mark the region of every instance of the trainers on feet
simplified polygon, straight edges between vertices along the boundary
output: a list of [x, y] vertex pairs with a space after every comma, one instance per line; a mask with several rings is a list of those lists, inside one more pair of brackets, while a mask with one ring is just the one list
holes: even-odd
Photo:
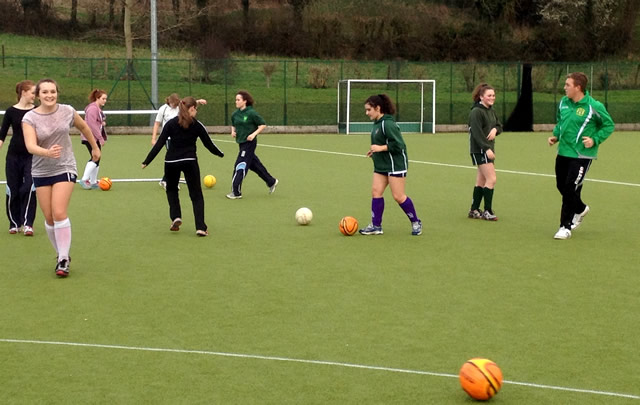
[[554, 235], [554, 239], [561, 240], [565, 240], [571, 238], [571, 236], [572, 234], [570, 230], [564, 227], [560, 227], [556, 234]]
[[590, 209], [588, 205], [586, 205], [584, 211], [578, 214], [575, 214], [573, 218], [571, 226], [571, 230], [574, 230], [578, 228], [581, 224], [585, 216], [589, 213]]
[[273, 185], [269, 187], [269, 194], [273, 194], [271, 193], [275, 192], [277, 186], [279, 182], [278, 179], [275, 179], [275, 181]]
[[379, 235], [383, 234], [383, 231], [381, 226], [374, 226], [373, 224], [369, 224], [366, 228], [362, 229], [359, 230], [359, 233], [363, 235]]
[[497, 221], [498, 219], [498, 217], [490, 210], [485, 210], [482, 215], [483, 219], [490, 221]]
[[478, 209], [471, 209], [468, 214], [468, 218], [477, 219], [482, 219], [483, 217], [483, 213]]
[[91, 184], [89, 180], [80, 180], [79, 182], [82, 188], [86, 190], [90, 190], [92, 189]]
[[242, 195], [236, 195], [232, 192], [228, 194], [227, 193], [226, 198], [231, 199], [241, 199], [242, 197]]
[[412, 222], [412, 235], [417, 236], [421, 235], [422, 233], [422, 224], [420, 220]]
[[171, 228], [170, 226], [170, 231], [179, 231], [180, 225], [181, 227], [182, 222], [181, 218], [175, 218], [172, 223]]
[[12, 228], [10, 228], [9, 231], [10, 234], [17, 234], [18, 232], [18, 228], [14, 227]]
[[91, 189], [98, 189], [99, 187], [99, 186], [98, 182], [94, 183], [91, 183]]
[[27, 236], [33, 236], [34, 232], [32, 227], [30, 226], [25, 226], [24, 229], [24, 235]]
[[160, 182], [158, 183], [160, 187], [163, 187], [166, 191], [166, 181], [160, 180], [162, 181], [158, 181]]
[[69, 274], [69, 260], [67, 259], [63, 259], [58, 262], [58, 263], [56, 267], [56, 275], [60, 277], [67, 277]]
[[208, 231], [202, 230], [197, 230], [196, 233], [196, 235], [200, 237], [204, 237], [209, 235]]

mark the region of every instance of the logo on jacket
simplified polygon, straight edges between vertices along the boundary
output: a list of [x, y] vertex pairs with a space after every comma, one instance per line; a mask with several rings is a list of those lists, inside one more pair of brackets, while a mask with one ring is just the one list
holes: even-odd
[[585, 115], [586, 111], [585, 109], [580, 107], [576, 111], [576, 115], [580, 116], [581, 117]]
[[245, 122], [248, 120], [248, 116], [244, 116], [243, 119]]

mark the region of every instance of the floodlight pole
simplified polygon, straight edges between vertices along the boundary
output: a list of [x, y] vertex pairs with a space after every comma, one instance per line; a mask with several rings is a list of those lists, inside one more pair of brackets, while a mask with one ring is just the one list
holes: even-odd
[[157, 46], [157, 13], [156, 0], [150, 0], [150, 16], [151, 20], [150, 22], [151, 54], [151, 99], [154, 109], [158, 108], [158, 83], [157, 60], [158, 55]]

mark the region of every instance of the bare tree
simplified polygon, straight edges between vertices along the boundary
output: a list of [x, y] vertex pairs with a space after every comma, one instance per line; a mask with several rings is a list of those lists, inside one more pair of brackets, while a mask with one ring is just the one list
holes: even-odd
[[77, 16], [78, 0], [72, 0], [71, 3], [71, 8], [70, 23], [71, 27], [76, 27], [77, 25]]
[[271, 88], [270, 87], [271, 78], [277, 67], [278, 66], [274, 63], [267, 63], [263, 64], [263, 72], [265, 76], [266, 80], [267, 88]]
[[177, 21], [180, 21], [180, 0], [172, 0], [172, 9]]
[[250, 7], [249, 0], [241, 0], [242, 4], [243, 11], [244, 23], [245, 29], [248, 25], [249, 17], [249, 9]]
[[208, 23], [208, 11], [207, 7], [208, 3], [208, 0], [196, 0], [196, 5], [198, 12], [198, 20], [201, 32], [206, 34], [209, 30]]
[[126, 55], [127, 61], [130, 67], [131, 67], [133, 60], [133, 40], [131, 26], [131, 18], [132, 6], [133, 0], [124, 0], [124, 33], [125, 41]]
[[302, 26], [302, 20], [304, 8], [313, 0], [287, 0], [288, 3], [293, 7], [294, 17], [298, 24]]

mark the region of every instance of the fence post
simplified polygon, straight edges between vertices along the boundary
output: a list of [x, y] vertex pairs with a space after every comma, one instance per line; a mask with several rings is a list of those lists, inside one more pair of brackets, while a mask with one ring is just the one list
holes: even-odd
[[503, 82], [502, 99], [503, 109], [502, 107], [503, 113], [503, 118], [502, 122], [506, 124], [506, 96], [505, 98], [506, 92], [506, 63], [507, 62], [503, 63]]
[[517, 99], [519, 99], [521, 94], [521, 73], [522, 75], [521, 69], [521, 65], [519, 62], [517, 65]]
[[188, 94], [192, 95], [192, 59], [189, 59], [188, 66]]
[[287, 62], [285, 59], [284, 64], [284, 114], [283, 125], [287, 125]]
[[225, 96], [224, 109], [224, 121], [225, 125], [229, 125], [228, 119], [229, 115], [228, 93], [228, 67], [229, 59], [225, 57], [224, 66], [224, 92]]
[[609, 83], [608, 66], [606, 59], [604, 63], [605, 67], [605, 79], [604, 84], [605, 100], [604, 104], [606, 109], [608, 109], [608, 88]]
[[[127, 73], [127, 110], [131, 110], [131, 74], [133, 67], [133, 61], [131, 60], [127, 60], [127, 66], [128, 64]], [[131, 126], [131, 114], [127, 114], [127, 125]]]
[[449, 114], [449, 124], [453, 124], [453, 62], [451, 62], [450, 65], [450, 89], [449, 93], [450, 93]]

